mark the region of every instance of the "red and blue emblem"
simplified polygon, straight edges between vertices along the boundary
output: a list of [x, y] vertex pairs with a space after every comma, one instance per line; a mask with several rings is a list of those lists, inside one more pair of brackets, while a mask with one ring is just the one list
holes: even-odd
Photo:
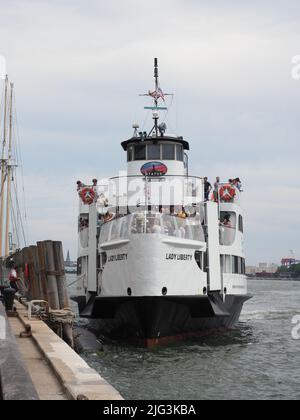
[[145, 176], [162, 176], [167, 174], [168, 170], [167, 166], [164, 164], [160, 162], [148, 162], [141, 167], [141, 173]]

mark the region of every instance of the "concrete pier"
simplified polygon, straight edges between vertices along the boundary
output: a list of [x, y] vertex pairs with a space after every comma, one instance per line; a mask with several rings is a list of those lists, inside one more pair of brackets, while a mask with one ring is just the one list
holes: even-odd
[[26, 307], [16, 301], [17, 317], [7, 318], [3, 307], [0, 302], [0, 315], [5, 319], [7, 332], [5, 337], [0, 335], [0, 364], [2, 399], [21, 400], [29, 399], [54, 400], [78, 400], [82, 399], [95, 400], [122, 400], [121, 395], [94, 370], [88, 366], [84, 360], [50, 329], [44, 322], [37, 318], [29, 320]]
[[0, 385], [0, 400], [38, 400], [39, 398], [26, 365], [22, 358], [15, 336], [7, 317], [2, 303], [0, 301]]

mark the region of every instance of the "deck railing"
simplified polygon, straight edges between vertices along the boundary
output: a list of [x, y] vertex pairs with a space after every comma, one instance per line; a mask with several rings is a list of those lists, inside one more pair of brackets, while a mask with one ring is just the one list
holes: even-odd
[[204, 242], [205, 241], [202, 223], [202, 217], [198, 212], [189, 217], [184, 218], [173, 215], [169, 215], [165, 214], [148, 212], [144, 212], [140, 212], [117, 218], [108, 223], [104, 223], [101, 227], [100, 236], [100, 244], [121, 239], [129, 239], [131, 236], [145, 234], [154, 235], [154, 234], [174, 237]]

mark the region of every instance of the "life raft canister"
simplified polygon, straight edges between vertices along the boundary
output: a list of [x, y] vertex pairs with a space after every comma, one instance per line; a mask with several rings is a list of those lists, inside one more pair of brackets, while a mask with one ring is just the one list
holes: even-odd
[[86, 187], [87, 188], [83, 188], [80, 192], [80, 196], [84, 204], [88, 204], [89, 205], [93, 203], [95, 199], [95, 192], [92, 188]]
[[236, 194], [236, 191], [234, 187], [228, 184], [221, 187], [220, 192], [220, 197], [221, 201], [229, 202], [229, 201], [233, 200]]

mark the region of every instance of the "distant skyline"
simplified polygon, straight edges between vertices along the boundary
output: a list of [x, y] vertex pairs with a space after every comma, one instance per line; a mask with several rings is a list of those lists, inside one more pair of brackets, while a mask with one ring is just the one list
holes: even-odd
[[95, 178], [114, 176], [126, 168], [126, 157], [119, 143], [132, 135], [131, 123], [138, 122], [142, 129], [149, 127], [151, 120], [142, 110], [146, 100], [137, 96], [153, 87], [153, 57], [159, 57], [161, 87], [175, 95], [167, 123], [171, 132], [184, 136], [190, 143], [190, 174], [208, 177], [213, 182], [217, 175], [224, 180], [238, 176], [242, 179], [244, 187], [243, 203], [245, 215], [247, 265], [254, 265], [261, 261], [278, 262], [293, 249], [300, 258], [299, 224], [300, 204], [299, 162], [300, 80], [293, 76], [293, 57], [300, 56], [300, 3], [296, 1], [260, 1], [236, 2], [232, 0], [201, 1], [189, 0], [142, 1], [124, 0], [57, 1], [15, 0], [8, 2], [0, 0], [0, 55], [6, 58], [7, 70], [15, 86], [29, 222], [30, 243], [46, 239], [63, 240], [65, 256], [68, 248], [73, 259], [77, 251], [77, 195], [75, 185], [78, 178], [86, 182]]

